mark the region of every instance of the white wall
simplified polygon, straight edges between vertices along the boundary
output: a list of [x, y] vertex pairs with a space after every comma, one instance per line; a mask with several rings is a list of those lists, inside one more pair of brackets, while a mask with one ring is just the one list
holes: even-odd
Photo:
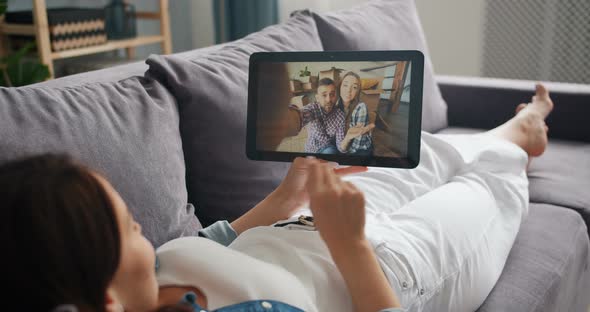
[[[186, 22], [185, 27], [190, 27], [192, 34], [191, 49], [209, 46], [215, 44], [215, 32], [213, 10], [213, 4], [212, 0], [190, 0], [191, 6], [191, 20]], [[176, 2], [180, 0], [172, 0]], [[184, 1], [188, 0], [181, 0]]]
[[[436, 74], [455, 75], [481, 76], [483, 37], [483, 16], [485, 0], [415, 0]], [[368, 0], [279, 0], [279, 15], [282, 21], [288, 18], [290, 11], [307, 8], [317, 12], [324, 12], [352, 7]]]
[[279, 0], [279, 17], [281, 22], [288, 18], [290, 13], [296, 10], [308, 8], [316, 12], [323, 12], [349, 8], [357, 4], [367, 1], [367, 0]]
[[432, 0], [415, 0], [428, 45], [435, 72], [436, 74], [455, 75], [481, 76], [481, 69], [483, 50], [483, 29], [485, 0], [446, 0], [442, 1]]
[[279, 4], [279, 21], [284, 21], [289, 18], [290, 13], [296, 10], [304, 9], [308, 8], [314, 11], [320, 12], [329, 11], [330, 7], [331, 0], [278, 0]]

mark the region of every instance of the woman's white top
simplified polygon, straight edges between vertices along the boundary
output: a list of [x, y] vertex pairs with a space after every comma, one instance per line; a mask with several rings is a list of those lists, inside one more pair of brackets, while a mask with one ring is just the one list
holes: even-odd
[[201, 237], [183, 237], [166, 243], [157, 249], [157, 254], [159, 265], [157, 272], [157, 278], [160, 286], [193, 286], [198, 288], [206, 295], [208, 310], [212, 310], [250, 300], [273, 300], [283, 302], [306, 311], [318, 311], [315, 306], [304, 286], [293, 274], [277, 265], [273, 265], [224, 246], [212, 240]]
[[[283, 227], [263, 226], [250, 229], [237, 236], [227, 221], [220, 221], [200, 232], [209, 238], [197, 237], [185, 237], [173, 240], [159, 247], [156, 252], [159, 262], [157, 277], [160, 286], [193, 286], [199, 288], [207, 298], [209, 311], [215, 309], [251, 300], [273, 300], [283, 302], [308, 312], [327, 311], [353, 312], [353, 304], [345, 283], [319, 233], [312, 227], [297, 225], [288, 225]], [[380, 311], [383, 312], [404, 311], [400, 307]], [[223, 244], [229, 244], [228, 248]]]

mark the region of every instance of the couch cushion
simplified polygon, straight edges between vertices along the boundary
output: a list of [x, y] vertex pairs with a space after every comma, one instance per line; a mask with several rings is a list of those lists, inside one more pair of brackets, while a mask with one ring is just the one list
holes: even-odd
[[544, 154], [531, 162], [528, 174], [530, 183], [530, 194], [531, 202], [535, 202], [548, 203], [572, 208], [581, 212], [587, 224], [590, 224], [590, 143], [583, 143], [571, 141], [557, 140], [550, 140], [546, 150]]
[[133, 77], [119, 82], [86, 84], [74, 87], [50, 88], [42, 87], [0, 88], [0, 163], [16, 158], [46, 152], [67, 153], [88, 166], [102, 173], [112, 184], [126, 202], [137, 221], [142, 225], [144, 234], [156, 246], [182, 235], [194, 235], [200, 227], [192, 206], [187, 204], [184, 161], [179, 131], [179, 119], [175, 100], [159, 82], [143, 78]]
[[523, 222], [507, 260], [501, 275], [495, 286], [478, 311], [585, 311], [590, 303], [590, 299], [587, 295], [587, 290], [590, 283], [590, 244], [585, 224], [577, 213], [568, 209], [546, 204], [530, 204], [529, 214]]
[[[550, 139], [545, 153], [532, 161], [528, 171], [530, 200], [532, 202], [547, 203], [570, 208], [580, 212], [586, 224], [590, 225], [590, 143]], [[485, 131], [479, 129], [450, 127], [438, 133], [460, 133], [467, 134]]]
[[372, 0], [350, 9], [314, 15], [323, 46], [325, 51], [346, 50], [418, 50], [423, 52], [425, 57], [424, 74], [422, 129], [432, 132], [447, 127], [447, 107], [442, 97], [434, 78], [433, 69], [422, 28], [417, 13], [414, 1], [410, 0]]
[[72, 87], [90, 83], [107, 82], [114, 82], [136, 76], [142, 76], [148, 68], [144, 61], [138, 61], [132, 63], [120, 65], [92, 71], [66, 76], [41, 82], [30, 86], [35, 87], [52, 87], [50, 88], [59, 87]]
[[247, 160], [245, 149], [249, 57], [251, 53], [259, 51], [280, 51], [321, 50], [322, 48], [314, 21], [309, 12], [299, 12], [284, 23], [268, 27], [237, 41], [226, 44], [224, 48], [214, 53], [205, 54], [194, 52], [194, 57], [160, 56], [151, 56], [147, 61], [149, 68], [147, 75], [158, 79], [168, 86], [178, 101], [179, 105], [181, 134], [187, 167], [187, 184], [190, 202], [196, 204], [199, 220], [206, 226], [219, 219], [233, 220], [254, 206], [275, 188], [285, 175], [289, 165], [285, 163], [259, 162]]

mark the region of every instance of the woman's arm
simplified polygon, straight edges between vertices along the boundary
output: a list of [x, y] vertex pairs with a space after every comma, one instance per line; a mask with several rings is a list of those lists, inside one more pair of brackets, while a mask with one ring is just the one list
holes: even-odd
[[356, 105], [351, 115], [350, 125], [351, 127], [358, 126], [367, 126], [369, 123], [369, 118], [368, 109], [365, 103], [361, 102]]
[[349, 146], [352, 142], [352, 140], [365, 134], [370, 132], [375, 126], [374, 124], [370, 124], [366, 126], [363, 126], [359, 125], [352, 127], [350, 127], [340, 145], [340, 150], [343, 151], [348, 151]]
[[348, 151], [353, 140], [357, 138], [360, 138], [364, 135], [370, 135], [370, 131], [374, 128], [374, 124], [369, 124], [369, 116], [367, 107], [365, 103], [361, 102], [354, 109], [351, 115], [350, 126], [344, 138], [341, 143], [340, 150]]
[[258, 226], [270, 225], [280, 220], [289, 218], [296, 207], [297, 201], [292, 194], [288, 193], [279, 187], [253, 208], [231, 223], [231, 226], [238, 235], [251, 228]]
[[293, 104], [289, 105], [289, 109], [299, 113], [300, 130], [308, 124], [308, 123], [321, 118], [319, 103], [315, 102], [307, 105], [302, 108], [300, 108]]
[[[238, 235], [250, 228], [258, 226], [270, 225], [278, 221], [286, 219], [292, 216], [301, 206], [307, 202], [309, 197], [307, 193], [306, 186], [309, 170], [309, 165], [319, 161], [314, 159], [298, 157], [293, 162], [287, 174], [279, 186], [269, 195], [262, 201], [246, 213], [231, 223], [231, 226]], [[339, 176], [367, 171], [367, 167], [355, 166], [334, 169], [331, 165], [332, 172]]]
[[332, 257], [343, 277], [352, 296], [355, 309], [355, 311], [379, 311], [386, 308], [401, 307], [388, 282], [379, 264], [371, 246], [367, 240], [360, 240], [348, 242], [343, 241], [339, 244], [333, 244], [329, 247]]
[[378, 311], [389, 308], [400, 307], [399, 301], [390, 286], [364, 233], [365, 219], [364, 195], [349, 182], [344, 182], [327, 167], [319, 162], [311, 164], [307, 188], [310, 199], [310, 207], [313, 213], [315, 225], [329, 249], [335, 263], [344, 278], [351, 296], [356, 311]]

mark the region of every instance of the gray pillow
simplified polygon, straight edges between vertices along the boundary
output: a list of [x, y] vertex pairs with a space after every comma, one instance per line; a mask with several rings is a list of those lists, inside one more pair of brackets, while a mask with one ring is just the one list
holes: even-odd
[[413, 0], [372, 0], [350, 9], [322, 14], [313, 13], [323, 45], [325, 51], [346, 50], [419, 50], [425, 54], [422, 120], [422, 129], [430, 132], [434, 132], [447, 126], [447, 107], [442, 97], [435, 80], [432, 64], [428, 53], [425, 39]]
[[156, 246], [182, 235], [195, 235], [201, 227], [195, 215], [193, 205], [187, 205], [184, 162], [179, 130], [179, 118], [175, 100], [159, 82], [145, 78], [133, 77], [119, 82], [86, 84], [74, 87], [49, 88], [41, 87], [0, 88], [0, 163], [16, 158], [47, 152], [66, 153], [104, 175], [121, 195], [136, 219], [142, 225], [144, 234]]
[[146, 75], [159, 79], [167, 85], [178, 100], [180, 116], [180, 125], [187, 168], [187, 185], [190, 202], [197, 206], [196, 213], [203, 225], [207, 226], [217, 220], [233, 220], [254, 206], [275, 188], [285, 175], [289, 165], [285, 163], [257, 162], [248, 160], [245, 151], [248, 71], [250, 54], [257, 51], [278, 51], [321, 50], [322, 48], [314, 21], [309, 12], [299, 12], [283, 24], [275, 25], [226, 45], [222, 50], [206, 54], [195, 51], [194, 58], [170, 56], [151, 56], [147, 61], [150, 68]]

